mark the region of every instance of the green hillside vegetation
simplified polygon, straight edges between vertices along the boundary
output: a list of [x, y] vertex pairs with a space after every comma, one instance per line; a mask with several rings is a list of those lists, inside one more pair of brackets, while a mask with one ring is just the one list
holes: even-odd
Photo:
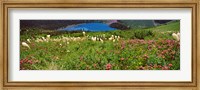
[[146, 28], [155, 26], [154, 23], [154, 21], [152, 20], [121, 20], [118, 22], [120, 22], [128, 26], [133, 29]]

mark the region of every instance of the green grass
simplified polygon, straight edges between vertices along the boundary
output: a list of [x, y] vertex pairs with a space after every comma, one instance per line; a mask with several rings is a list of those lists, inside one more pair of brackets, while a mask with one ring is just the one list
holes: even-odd
[[[171, 34], [174, 32], [179, 32], [180, 26], [180, 22], [173, 22], [165, 25], [155, 27], [151, 28], [131, 30], [127, 30], [125, 31], [119, 30], [107, 32], [86, 32], [86, 36], [83, 36], [82, 32], [71, 33], [69, 32], [57, 32], [49, 30], [31, 29], [27, 31], [22, 33], [20, 37], [21, 42], [25, 42], [29, 44], [31, 50], [21, 45], [20, 48], [20, 69], [23, 70], [87, 70], [85, 69], [92, 70], [104, 70], [108, 69], [117, 70], [137, 70], [141, 69], [152, 70], [159, 70], [163, 69], [180, 70], [180, 48], [179, 41], [174, 40]], [[71, 41], [51, 41], [54, 39], [62, 39], [62, 37], [79, 37], [85, 40]], [[36, 38], [46, 37], [46, 35], [51, 35], [51, 40], [48, 42], [35, 42]], [[122, 37], [118, 40], [114, 40], [116, 41], [105, 39], [111, 37], [111, 35], [118, 36]], [[99, 41], [93, 41], [89, 39], [93, 36], [95, 36], [103, 39], [103, 42]], [[31, 39], [31, 43], [26, 42], [26, 39]], [[103, 38], [103, 34], [106, 36]]]

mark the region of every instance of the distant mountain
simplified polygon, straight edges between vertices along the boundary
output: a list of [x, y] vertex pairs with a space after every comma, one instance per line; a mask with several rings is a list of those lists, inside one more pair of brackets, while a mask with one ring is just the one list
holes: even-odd
[[151, 27], [155, 26], [154, 21], [155, 20], [119, 20], [119, 22], [129, 27], [130, 28], [134, 29], [141, 28]]
[[132, 28], [132, 29], [143, 28], [151, 27], [162, 24], [172, 21], [173, 20], [20, 20], [20, 29], [22, 30], [28, 28], [39, 28], [51, 30], [58, 30], [60, 28], [66, 27], [72, 25], [80, 24], [85, 23], [104, 23], [109, 25], [110, 27], [122, 30], [124, 30]]
[[113, 28], [115, 28], [121, 30], [126, 30], [131, 28], [127, 25], [119, 22], [113, 22], [115, 23], [111, 23], [109, 26]]
[[175, 20], [154, 20], [155, 24], [164, 24], [170, 22]]

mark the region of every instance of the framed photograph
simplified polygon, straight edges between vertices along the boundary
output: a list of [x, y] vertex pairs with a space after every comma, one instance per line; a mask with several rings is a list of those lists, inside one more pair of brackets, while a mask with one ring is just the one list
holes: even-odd
[[198, 70], [198, 42], [198, 4], [197, 0], [190, 2], [185, 1], [173, 2], [145, 2], [143, 3], [135, 1], [122, 2], [118, 0], [116, 2], [104, 1], [106, 2], [98, 1], [81, 2], [75, 1], [65, 1], [60, 0], [64, 3], [48, 2], [13, 2], [6, 1], [2, 2], [3, 21], [2, 25], [3, 49], [2, 55], [3, 59], [1, 60], [2, 66], [3, 87], [87, 87], [141, 87], [144, 89], [148, 87], [176, 87], [192, 89], [198, 88]]

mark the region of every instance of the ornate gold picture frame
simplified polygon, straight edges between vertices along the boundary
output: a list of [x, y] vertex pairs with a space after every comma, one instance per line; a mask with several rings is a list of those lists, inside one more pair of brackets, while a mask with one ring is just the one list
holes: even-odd
[[[31, 89], [47, 89], [46, 87], [53, 89], [72, 89], [72, 87], [74, 87], [73, 89], [83, 89], [80, 87], [88, 87], [85, 89], [91, 89], [91, 90], [95, 89], [97, 90], [102, 88], [103, 89], [110, 89], [108, 90], [117, 89], [125, 89], [123, 88], [130, 89], [164, 89], [177, 90], [181, 89], [186, 90], [198, 90], [199, 88], [199, 70], [200, 65], [199, 60], [199, 46], [198, 48], [199, 39], [198, 34], [199, 36], [199, 3], [200, 1], [196, 0], [188, 0], [190, 1], [185, 0], [181, 1], [182, 0], [161, 1], [155, 0], [150, 1], [148, 0], [131, 0], [125, 1], [115, 0], [105, 1], [107, 0], [100, 1], [102, 0], [76, 1], [71, 0], [67, 1], [61, 0], [57, 2], [53, 0], [47, 1], [43, 0], [45, 1], [29, 0], [30, 1], [23, 0], [19, 1], [9, 0], [3, 0], [5, 1], [1, 1], [2, 22], [1, 27], [2, 25], [1, 32], [1, 39], [0, 37], [1, 43], [1, 50], [2, 50], [0, 54], [1, 57], [0, 62], [1, 70], [0, 68], [1, 74], [0, 72], [1, 80], [1, 88], [11, 90], [14, 86], [14, 90], [19, 89], [23, 87], [27, 87]], [[10, 8], [38, 8], [36, 9], [45, 8], [51, 8], [49, 9], [58, 8], [62, 8], [60, 9], [67, 8], [159, 8], [191, 8], [192, 10], [192, 44], [191, 42], [192, 48], [191, 46], [192, 54], [192, 66], [192, 72], [187, 72], [192, 74], [191, 75], [191, 82], [162, 82], [158, 81], [150, 82], [136, 82], [132, 81], [128, 82], [119, 82], [115, 81], [107, 82], [99, 82], [95, 81], [89, 82], [76, 82], [62, 81], [58, 82], [54, 81], [50, 81], [30, 82], [23, 81], [17, 82], [11, 82], [8, 80], [10, 71], [9, 73], [9, 60], [8, 62], [9, 56], [9, 42], [8, 44], [9, 38], [9, 34], [8, 36], [9, 28], [9, 21], [8, 23], [9, 12], [8, 14]], [[54, 87], [59, 87], [57, 88], [52, 88]]]

